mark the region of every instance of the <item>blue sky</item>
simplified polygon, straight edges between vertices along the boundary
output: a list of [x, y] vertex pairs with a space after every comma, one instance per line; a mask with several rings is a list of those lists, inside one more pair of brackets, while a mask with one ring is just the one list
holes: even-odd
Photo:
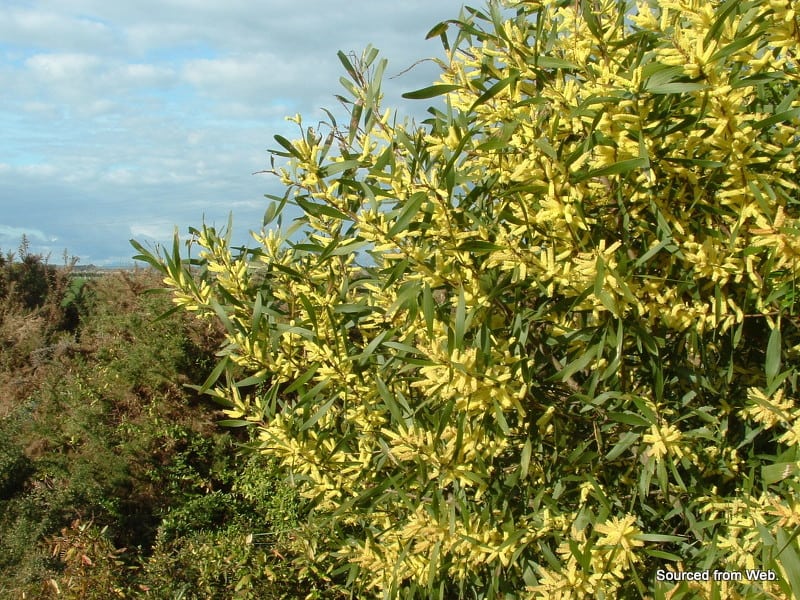
[[51, 253], [51, 262], [60, 262], [64, 250], [80, 259], [80, 264], [132, 265], [130, 238], [149, 243], [168, 242], [176, 225], [182, 233], [203, 221], [223, 225], [232, 211], [237, 239], [244, 240], [248, 229], [259, 228], [266, 204], [265, 193], [282, 193], [275, 177], [252, 174], [269, 166], [267, 149], [276, 147], [273, 134], [295, 137], [296, 131], [283, 117], [300, 113], [310, 125], [324, 117], [321, 108], [336, 109], [342, 71], [335, 52], [359, 52], [370, 43], [388, 59], [385, 106], [398, 107], [401, 114], [422, 115], [427, 102], [400, 100], [401, 93], [429, 85], [437, 76], [437, 66], [426, 61], [402, 76], [390, 79], [422, 58], [443, 55], [438, 39], [424, 41], [425, 33], [439, 21], [458, 16], [462, 0], [352, 0], [337, 3], [326, 0], [44, 0], [24, 1], [4, 0], [0, 5], [0, 180], [0, 251], [14, 251], [25, 233], [34, 252]]

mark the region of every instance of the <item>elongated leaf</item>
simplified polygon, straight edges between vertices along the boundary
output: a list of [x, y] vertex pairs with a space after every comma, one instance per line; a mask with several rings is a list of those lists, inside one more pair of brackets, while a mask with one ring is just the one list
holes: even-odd
[[466, 314], [465, 297], [463, 289], [460, 289], [456, 309], [454, 327], [454, 341], [455, 347], [463, 351], [464, 343], [464, 338], [466, 326]]
[[532, 447], [531, 440], [528, 438], [525, 443], [521, 455], [520, 469], [521, 477], [523, 480], [527, 478], [532, 452]]
[[681, 536], [664, 534], [651, 534], [643, 533], [632, 536], [636, 539], [641, 541], [663, 543], [678, 543], [683, 542], [685, 538]]
[[362, 304], [347, 303], [345, 304], [339, 304], [334, 307], [334, 313], [339, 314], [366, 314], [375, 310], [375, 308]]
[[337, 246], [334, 249], [327, 253], [327, 256], [337, 256], [353, 254], [370, 245], [370, 242], [356, 239]]
[[488, 241], [482, 240], [468, 240], [459, 245], [458, 250], [463, 251], [470, 252], [476, 255], [484, 254], [495, 251], [503, 250], [503, 247]]
[[460, 88], [462, 86], [451, 84], [438, 84], [403, 94], [402, 97], [408, 99], [426, 99], [445, 94]]
[[223, 427], [235, 428], [242, 427], [253, 426], [257, 424], [257, 422], [239, 419], [228, 419], [224, 420], [217, 421], [217, 424]]
[[781, 362], [781, 340], [780, 321], [778, 321], [771, 331], [767, 346], [765, 370], [767, 382], [767, 386], [770, 386], [780, 370]]
[[565, 381], [577, 372], [582, 370], [591, 362], [596, 358], [596, 348], [593, 347], [564, 367], [557, 375], [561, 381]]
[[146, 249], [138, 242], [134, 239], [130, 239], [129, 242], [139, 253], [133, 257], [133, 259], [145, 262], [162, 274], [166, 274], [166, 268], [155, 254]]
[[645, 549], [644, 552], [648, 555], [663, 560], [679, 562], [684, 560], [684, 559], [672, 553], [667, 552], [659, 550], [649, 549]]
[[392, 416], [393, 420], [399, 423], [403, 423], [403, 416], [396, 400], [383, 381], [380, 377], [376, 377], [375, 382], [380, 396]]
[[274, 139], [289, 153], [287, 154], [278, 152], [277, 154], [284, 156], [292, 156], [298, 159], [302, 159], [302, 156], [296, 148], [285, 137], [275, 134]]
[[777, 532], [777, 540], [779, 548], [779, 555], [777, 559], [783, 566], [787, 576], [793, 597], [797, 597], [800, 592], [800, 558], [796, 551], [797, 545], [795, 541], [797, 538], [797, 530], [791, 537], [786, 534], [784, 528], [779, 528]]
[[348, 74], [353, 80], [357, 80], [359, 76], [356, 70], [353, 66], [351, 62], [345, 53], [340, 50], [337, 52], [337, 56]]
[[300, 426], [300, 431], [305, 431], [309, 429], [315, 425], [320, 419], [326, 415], [333, 405], [337, 397], [335, 396], [331, 398], [324, 404], [306, 421]]
[[266, 379], [268, 374], [264, 369], [258, 373], [254, 375], [248, 377], [235, 383], [235, 387], [246, 387], [256, 385], [263, 383]]
[[326, 177], [351, 169], [357, 168], [360, 164], [358, 160], [353, 159], [331, 163], [322, 168], [321, 172], [324, 177]]
[[628, 412], [612, 412], [608, 415], [610, 419], [616, 422], [635, 426], [646, 427], [651, 423], [639, 415], [635, 413], [627, 411]]
[[396, 329], [392, 329], [388, 330], [384, 330], [369, 343], [362, 353], [352, 357], [353, 360], [358, 360], [361, 365], [365, 364], [369, 358], [387, 337], [391, 337], [394, 333]]
[[797, 473], [798, 468], [796, 463], [789, 463], [784, 462], [763, 466], [761, 470], [765, 485], [771, 485], [787, 479]]
[[715, 9], [716, 20], [709, 29], [703, 41], [703, 46], [707, 46], [717, 37], [727, 21], [736, 9], [742, 5], [741, 0], [728, 0]]
[[618, 442], [606, 455], [606, 460], [613, 461], [618, 457], [634, 443], [639, 438], [639, 434], [632, 432], [625, 432], [620, 438]]
[[623, 160], [608, 166], [586, 172], [575, 173], [571, 178], [573, 182], [577, 183], [592, 178], [624, 174], [639, 169], [644, 168], [648, 165], [648, 160], [640, 157], [638, 158]]
[[425, 283], [423, 290], [422, 304], [423, 314], [426, 322], [426, 326], [429, 337], [433, 337], [433, 327], [435, 314], [433, 294], [429, 284]]
[[206, 392], [214, 385], [228, 365], [229, 360], [229, 356], [224, 356], [217, 364], [203, 384], [200, 387], [199, 391], [201, 394]]
[[419, 211], [423, 201], [427, 198], [425, 192], [417, 192], [407, 199], [405, 204], [398, 215], [396, 220], [388, 233], [389, 237], [393, 237], [402, 231], [405, 231], [409, 224], [416, 216]]
[[516, 73], [497, 82], [482, 94], [472, 105], [469, 110], [470, 113], [477, 107], [484, 104], [504, 90], [506, 88], [513, 85], [517, 81], [519, 76]]
[[718, 51], [710, 57], [708, 62], [715, 62], [726, 58], [749, 45], [754, 41], [763, 37], [763, 33], [759, 31], [743, 38], [738, 39]]
[[285, 394], [289, 394], [294, 392], [298, 390], [310, 380], [316, 373], [319, 367], [319, 363], [313, 362], [307, 370], [290, 385], [284, 392]]
[[325, 216], [340, 220], [347, 220], [349, 216], [335, 208], [328, 205], [312, 202], [302, 197], [297, 197], [296, 200], [297, 204], [308, 214], [315, 217]]
[[580, 66], [574, 63], [557, 57], [547, 56], [536, 56], [531, 63], [539, 67], [549, 69], [559, 69], [571, 71], [580, 70]]
[[440, 36], [446, 32], [451, 21], [444, 21], [437, 24], [432, 28], [428, 32], [425, 37], [426, 40], [430, 39], [437, 36]]
[[413, 346], [399, 342], [391, 341], [384, 342], [384, 346], [397, 350], [404, 353], [421, 355], [425, 353], [423, 353], [417, 348]]
[[753, 129], [764, 129], [781, 122], [792, 120], [800, 116], [800, 107], [781, 112], [764, 119], [753, 124]]

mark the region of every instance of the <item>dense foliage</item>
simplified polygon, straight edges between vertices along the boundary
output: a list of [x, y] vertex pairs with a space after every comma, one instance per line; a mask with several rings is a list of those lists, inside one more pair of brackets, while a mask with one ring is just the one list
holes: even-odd
[[[451, 57], [436, 85], [405, 95], [412, 100], [444, 96], [421, 126], [397, 119], [380, 106], [382, 63], [370, 49], [357, 61], [343, 55], [348, 127], [308, 128], [295, 116], [302, 137], [292, 142], [276, 135], [288, 165], [276, 171], [287, 191], [270, 206], [253, 248], [232, 249], [228, 234], [206, 226], [191, 231], [200, 256], [184, 257], [177, 241], [172, 251], [139, 254], [163, 272], [179, 306], [225, 325], [226, 341], [218, 368], [202, 387], [226, 407], [230, 425], [255, 425], [264, 454], [278, 459], [314, 508], [306, 541], [311, 559], [330, 568], [361, 596], [587, 598], [654, 597], [798, 597], [800, 592], [798, 485], [800, 481], [796, 287], [799, 270], [798, 158], [800, 29], [793, 2], [728, 0], [568, 1], [498, 1], [433, 27]], [[741, 581], [658, 581], [657, 572], [706, 570], [742, 573]], [[303, 211], [292, 228], [280, 229], [287, 203]], [[755, 581], [747, 569], [773, 570], [774, 581]]]
[[[0, 597], [12, 599], [35, 598], [97, 599], [122, 598], [304, 598], [327, 586], [321, 577], [299, 571], [293, 562], [302, 550], [292, 536], [301, 515], [296, 496], [268, 458], [243, 451], [248, 438], [221, 431], [213, 424], [220, 414], [180, 383], [206, 377], [214, 365], [213, 353], [220, 340], [218, 328], [193, 322], [180, 314], [158, 320], [170, 307], [168, 298], [144, 293], [159, 283], [152, 272], [115, 273], [91, 277], [66, 268], [49, 266], [43, 257], [25, 252], [5, 257], [0, 265], [0, 281], [11, 282], [0, 298]], [[36, 291], [39, 302], [25, 302]]]

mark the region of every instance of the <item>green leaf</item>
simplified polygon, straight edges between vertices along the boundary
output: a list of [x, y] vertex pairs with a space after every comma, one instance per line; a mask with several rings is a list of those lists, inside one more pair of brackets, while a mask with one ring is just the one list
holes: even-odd
[[796, 463], [781, 462], [769, 465], [763, 466], [761, 470], [763, 480], [766, 485], [771, 485], [787, 479], [797, 474], [798, 468]]
[[387, 337], [391, 337], [395, 332], [395, 328], [383, 331], [371, 341], [361, 353], [353, 356], [351, 360], [357, 360], [360, 365], [365, 365], [368, 359]]
[[520, 467], [521, 477], [523, 480], [527, 478], [532, 452], [532, 446], [530, 438], [527, 438], [522, 451], [521, 456]]
[[781, 122], [792, 120], [800, 116], [800, 107], [784, 111], [761, 120], [753, 124], [753, 129], [764, 129]]
[[455, 348], [463, 351], [464, 345], [464, 338], [466, 326], [466, 308], [464, 291], [463, 288], [459, 290], [459, 296], [457, 302], [454, 326], [454, 340]]
[[477, 255], [505, 249], [503, 247], [488, 241], [482, 240], [467, 240], [458, 246], [458, 251], [464, 251], [473, 253]]
[[359, 160], [353, 159], [330, 163], [320, 169], [322, 177], [327, 177], [347, 170], [356, 168], [360, 165]]
[[370, 245], [370, 242], [362, 240], [354, 239], [343, 243], [327, 253], [327, 256], [332, 256], [351, 255]]
[[337, 52], [337, 56], [344, 67], [349, 76], [354, 80], [358, 80], [359, 76], [356, 70], [353, 66], [351, 62], [345, 53], [340, 50]]
[[202, 394], [209, 390], [214, 385], [228, 365], [229, 361], [229, 356], [226, 355], [219, 361], [206, 380], [200, 387], [199, 392]]
[[426, 326], [429, 337], [433, 337], [433, 328], [435, 313], [434, 301], [432, 291], [429, 284], [425, 283], [423, 288], [422, 305], [423, 314], [426, 322]]
[[403, 423], [403, 416], [396, 400], [383, 381], [378, 375], [375, 379], [376, 386], [383, 401], [392, 416], [393, 420], [398, 423]]
[[129, 239], [129, 243], [140, 253], [133, 257], [133, 259], [145, 262], [162, 274], [166, 274], [166, 267], [158, 257], [143, 247], [140, 243], [133, 239]]
[[708, 31], [703, 41], [703, 46], [706, 47], [717, 37], [734, 10], [741, 6], [742, 4], [741, 0], [728, 0], [716, 8], [714, 13], [717, 18]]
[[510, 428], [505, 418], [504, 413], [502, 408], [497, 401], [493, 399], [492, 402], [494, 410], [495, 417], [498, 425], [501, 431], [504, 436], [508, 436], [510, 433]]
[[335, 208], [325, 204], [320, 204], [312, 202], [303, 197], [297, 197], [295, 200], [298, 205], [309, 215], [318, 218], [322, 216], [325, 216], [339, 220], [347, 220], [349, 216]]
[[277, 154], [284, 156], [288, 156], [290, 155], [302, 161], [302, 156], [298, 150], [284, 137], [276, 134], [274, 138], [283, 148], [287, 150], [288, 154], [277, 152]]
[[475, 108], [487, 102], [508, 87], [514, 84], [518, 79], [519, 75], [516, 73], [497, 82], [487, 90], [473, 103], [468, 112], [474, 112]]
[[576, 173], [571, 176], [572, 183], [578, 183], [592, 178], [625, 174], [638, 169], [646, 168], [648, 163], [646, 158], [639, 157], [637, 158], [624, 160], [598, 169]]
[[633, 536], [634, 539], [646, 542], [669, 543], [677, 543], [684, 542], [685, 538], [682, 536], [662, 534], [649, 534], [644, 533]]
[[242, 427], [252, 426], [257, 424], [256, 422], [252, 421], [237, 419], [229, 419], [217, 421], [217, 424], [223, 427], [235, 428]]
[[311, 418], [306, 421], [301, 425], [300, 430], [301, 432], [309, 429], [315, 425], [320, 419], [326, 415], [334, 403], [337, 397], [333, 396], [314, 413]]
[[426, 99], [445, 94], [458, 89], [462, 86], [451, 84], [438, 84], [410, 92], [404, 93], [401, 97], [408, 99]]
[[413, 354], [422, 355], [425, 354], [417, 348], [413, 346], [399, 342], [392, 341], [388, 341], [383, 344], [387, 347], [394, 349], [407, 354]]
[[439, 23], [429, 30], [425, 37], [426, 40], [431, 39], [434, 37], [440, 36], [446, 32], [451, 21], [444, 21]]
[[781, 351], [782, 341], [780, 327], [780, 319], [778, 319], [770, 334], [766, 352], [766, 359], [765, 370], [767, 382], [767, 386], [770, 386], [772, 382], [779, 373], [781, 364]]
[[594, 346], [587, 350], [580, 356], [567, 365], [557, 373], [557, 377], [562, 381], [565, 381], [577, 372], [583, 370], [591, 362], [596, 358], [596, 346]]
[[379, 310], [374, 307], [368, 306], [364, 304], [347, 303], [343, 304], [339, 304], [334, 307], [334, 313], [339, 314], [365, 314]]
[[258, 373], [236, 382], [235, 386], [239, 388], [243, 387], [247, 387], [257, 385], [263, 383], [266, 379], [268, 374], [266, 370], [263, 370]]
[[719, 61], [726, 58], [749, 45], [754, 41], [763, 37], [763, 32], [759, 31], [758, 32], [736, 40], [715, 53], [708, 60], [709, 63]]
[[289, 386], [284, 391], [283, 393], [288, 395], [298, 390], [310, 380], [316, 373], [319, 367], [319, 363], [315, 362], [310, 365], [308, 369]]
[[613, 461], [632, 445], [633, 443], [639, 439], [639, 434], [630, 431], [623, 434], [618, 442], [606, 455], [606, 460]]
[[262, 226], [265, 227], [271, 223], [278, 215], [280, 215], [284, 207], [288, 200], [288, 195], [279, 198], [265, 193], [265, 197], [275, 200], [269, 204], [265, 212], [262, 222]]
[[793, 541], [797, 539], [797, 530], [790, 538], [782, 527], [777, 530], [777, 541], [780, 549], [779, 554], [776, 558], [783, 566], [789, 581], [793, 597], [797, 597], [800, 592], [800, 559], [796, 551], [796, 545]]
[[547, 69], [558, 69], [572, 71], [580, 70], [579, 65], [561, 58], [549, 56], [535, 56], [533, 61], [530, 62], [536, 66]]
[[673, 243], [673, 240], [670, 238], [665, 238], [651, 248], [635, 261], [634, 266], [636, 268], [640, 267], [643, 265], [659, 252], [669, 245]]
[[627, 412], [612, 412], [607, 415], [612, 420], [619, 423], [642, 427], [647, 427], [651, 423], [639, 415], [629, 411]]
[[601, 254], [598, 253], [595, 266], [596, 272], [593, 288], [593, 293], [598, 299], [603, 292], [605, 281], [605, 263]]
[[416, 192], [409, 198], [405, 202], [394, 223], [388, 233], [388, 237], [393, 237], [406, 229], [410, 222], [415, 218], [421, 207], [422, 203], [427, 197], [424, 192]]
[[645, 549], [645, 553], [650, 556], [664, 560], [678, 562], [680, 562], [684, 559], [672, 553], [659, 550], [649, 549]]

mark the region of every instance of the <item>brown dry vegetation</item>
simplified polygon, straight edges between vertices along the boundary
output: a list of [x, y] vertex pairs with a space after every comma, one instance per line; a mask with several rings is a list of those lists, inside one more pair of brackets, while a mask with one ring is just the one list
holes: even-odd
[[315, 590], [314, 581], [294, 575], [292, 542], [287, 534], [271, 535], [269, 545], [254, 545], [247, 540], [276, 528], [287, 532], [298, 517], [293, 492], [276, 477], [269, 462], [242, 452], [241, 444], [248, 441], [248, 431], [217, 428], [218, 409], [183, 383], [203, 381], [212, 367], [222, 334], [217, 325], [176, 314], [158, 319], [172, 307], [167, 296], [147, 292], [162, 285], [159, 275], [142, 269], [88, 278], [46, 264], [44, 258], [26, 254], [22, 261], [7, 255], [0, 264], [0, 532], [0, 598], [148, 598], [277, 597]]

